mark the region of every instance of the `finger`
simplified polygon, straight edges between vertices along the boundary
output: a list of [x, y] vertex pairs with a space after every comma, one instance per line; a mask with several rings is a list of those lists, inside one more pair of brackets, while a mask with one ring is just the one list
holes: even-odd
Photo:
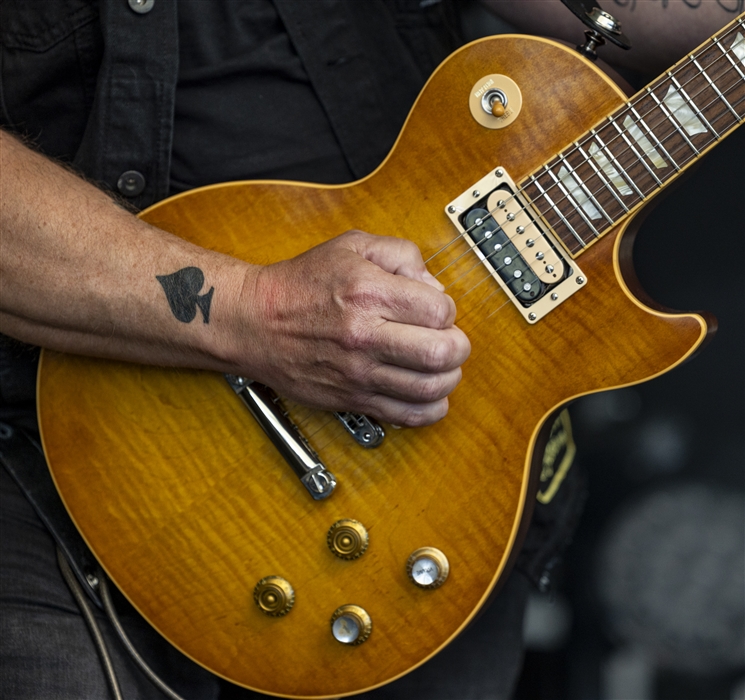
[[446, 372], [432, 373], [425, 373], [384, 364], [369, 376], [369, 385], [375, 393], [410, 403], [420, 404], [436, 402], [446, 397], [456, 388], [462, 377], [462, 371], [460, 366]]
[[405, 324], [436, 329], [444, 329], [452, 326], [456, 316], [456, 307], [452, 298], [430, 285], [407, 277], [387, 274], [374, 267], [374, 273], [368, 283], [376, 287], [380, 316], [385, 320]]
[[455, 326], [441, 330], [388, 322], [377, 328], [377, 335], [371, 351], [379, 362], [426, 373], [434, 373], [445, 372], [461, 366], [470, 355], [471, 345], [465, 333]]
[[439, 421], [447, 415], [449, 404], [447, 398], [428, 403], [412, 403], [381, 395], [377, 395], [371, 398], [364, 408], [364, 413], [379, 420], [390, 423], [395, 426], [418, 427], [429, 425]]
[[400, 238], [384, 236], [378, 236], [359, 231], [350, 232], [349, 241], [355, 251], [364, 258], [374, 263], [387, 272], [422, 282], [440, 291], [444, 291], [444, 286], [427, 270], [419, 248], [411, 241]]

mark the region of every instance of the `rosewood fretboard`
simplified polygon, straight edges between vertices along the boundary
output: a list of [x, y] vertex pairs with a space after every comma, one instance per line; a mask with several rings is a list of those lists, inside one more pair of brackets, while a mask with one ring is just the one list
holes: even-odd
[[519, 185], [573, 255], [578, 254], [618, 223], [640, 204], [654, 195], [706, 151], [736, 128], [745, 118], [745, 14], [741, 16], [644, 89]]

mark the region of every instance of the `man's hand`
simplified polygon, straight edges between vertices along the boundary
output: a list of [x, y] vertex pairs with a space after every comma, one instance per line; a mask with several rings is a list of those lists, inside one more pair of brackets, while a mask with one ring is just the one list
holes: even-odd
[[435, 279], [427, 272], [417, 247], [409, 241], [351, 231], [293, 259], [249, 272], [238, 311], [249, 310], [250, 325], [238, 353], [245, 352], [245, 356], [236, 358], [237, 365], [247, 364], [246, 374], [275, 388], [280, 394], [308, 405], [331, 409], [356, 411], [398, 424], [413, 426], [434, 423], [448, 412], [447, 396], [461, 380], [461, 366], [470, 353], [470, 344], [464, 333], [454, 326], [455, 305]]
[[194, 245], [151, 226], [119, 208], [103, 193], [0, 131], [0, 155], [4, 177], [0, 178], [0, 330], [22, 341], [67, 352], [159, 365], [199, 368], [244, 375], [267, 384], [285, 396], [319, 408], [362, 412], [402, 425], [427, 425], [445, 416], [448, 397], [461, 377], [460, 366], [469, 355], [469, 341], [454, 325], [455, 305], [428, 272], [414, 243], [351, 231], [293, 259], [263, 268]]

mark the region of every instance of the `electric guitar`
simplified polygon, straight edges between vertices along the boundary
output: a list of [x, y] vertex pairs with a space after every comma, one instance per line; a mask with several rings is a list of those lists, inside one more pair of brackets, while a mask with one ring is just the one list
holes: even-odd
[[429, 428], [401, 429], [348, 413], [333, 414], [277, 402], [269, 390], [247, 379], [180, 369], [166, 369], [43, 352], [38, 383], [39, 417], [45, 451], [56, 485], [79, 530], [118, 588], [171, 643], [214, 673], [252, 689], [290, 698], [350, 695], [390, 682], [438, 653], [472, 620], [511, 567], [530, 515], [545, 428], [560, 408], [578, 396], [646, 381], [679, 365], [700, 347], [714, 326], [706, 316], [665, 311], [642, 297], [630, 265], [631, 234], [646, 204], [742, 122], [745, 116], [745, 19], [741, 16], [630, 100], [592, 63], [554, 41], [510, 35], [484, 39], [462, 48], [440, 66], [422, 91], [391, 153], [373, 174], [343, 187], [277, 182], [239, 182], [206, 187], [166, 200], [142, 213], [142, 219], [194, 242], [263, 265], [286, 259], [351, 228], [408, 237], [419, 246], [428, 265], [457, 303], [459, 325], [471, 339], [472, 352], [445, 419]]

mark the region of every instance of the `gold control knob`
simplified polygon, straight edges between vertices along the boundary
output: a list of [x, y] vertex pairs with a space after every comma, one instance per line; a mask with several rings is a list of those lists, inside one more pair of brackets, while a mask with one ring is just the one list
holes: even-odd
[[356, 605], [349, 604], [339, 607], [333, 614], [331, 620], [331, 631], [335, 639], [341, 643], [353, 646], [361, 644], [369, 638], [372, 630], [372, 621], [368, 613], [362, 608]]
[[295, 596], [293, 588], [287, 580], [278, 576], [269, 576], [260, 580], [256, 585], [254, 589], [254, 600], [261, 611], [267, 615], [274, 617], [280, 617], [285, 615], [290, 611], [294, 604], [295, 600]]
[[369, 535], [367, 530], [360, 522], [350, 519], [341, 519], [332, 525], [327, 534], [327, 542], [331, 552], [340, 558], [347, 560], [355, 559], [361, 556], [367, 549], [369, 542]]
[[441, 550], [431, 547], [424, 547], [414, 551], [410, 556], [406, 566], [407, 574], [412, 582], [418, 587], [426, 589], [434, 589], [440, 587], [448, 577], [449, 571], [449, 563], [447, 558]]

